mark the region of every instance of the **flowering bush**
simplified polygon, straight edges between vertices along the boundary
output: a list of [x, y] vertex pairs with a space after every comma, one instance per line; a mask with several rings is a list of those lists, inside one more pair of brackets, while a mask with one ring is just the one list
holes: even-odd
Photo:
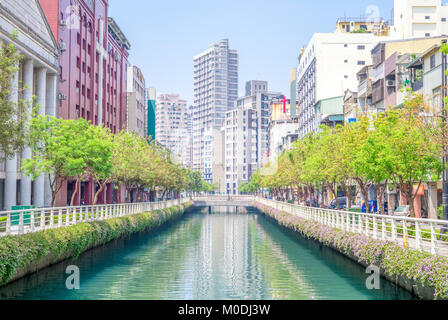
[[297, 216], [292, 215], [258, 203], [256, 203], [256, 207], [268, 216], [276, 220], [279, 224], [302, 234], [304, 237], [318, 241], [325, 245], [335, 247], [345, 254], [355, 256], [359, 262], [365, 263], [370, 265], [374, 264], [381, 268], [390, 276], [403, 276], [413, 280], [418, 284], [434, 289], [434, 299], [448, 299], [448, 258], [440, 256], [436, 256], [425, 252], [402, 247], [389, 241], [375, 240], [363, 235], [347, 232], [322, 225], [317, 222], [303, 219]]
[[16, 274], [31, 264], [36, 265], [45, 257], [51, 257], [56, 261], [62, 256], [70, 256], [75, 260], [85, 251], [90, 247], [105, 244], [113, 240], [146, 230], [150, 230], [161, 226], [163, 223], [180, 216], [191, 206], [191, 202], [186, 204], [162, 210], [100, 221], [77, 224], [69, 227], [53, 229], [40, 232], [27, 234], [20, 236], [9, 236], [0, 238], [0, 286], [5, 284]]

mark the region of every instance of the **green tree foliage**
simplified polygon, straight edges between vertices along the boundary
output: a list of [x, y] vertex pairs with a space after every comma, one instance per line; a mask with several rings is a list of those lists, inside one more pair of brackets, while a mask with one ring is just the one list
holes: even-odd
[[[391, 109], [374, 116], [360, 115], [358, 122], [349, 124], [343, 127], [333, 128], [322, 127], [319, 133], [310, 135], [294, 144], [292, 149], [285, 152], [278, 159], [278, 170], [272, 174], [263, 176], [260, 170], [256, 175], [258, 189], [267, 188], [273, 196], [285, 200], [285, 190], [291, 190], [301, 200], [314, 199], [318, 189], [322, 192], [329, 190], [335, 199], [339, 190], [344, 190], [348, 197], [351, 198], [350, 185], [356, 183], [363, 196], [367, 201], [371, 187], [375, 186], [378, 201], [380, 205], [380, 211], [384, 212], [382, 205], [386, 188], [392, 183], [399, 186], [410, 205], [412, 216], [415, 216], [413, 204], [419, 187], [424, 182], [440, 179], [441, 169], [441, 158], [440, 131], [437, 124], [426, 116], [423, 96], [410, 93], [406, 99], [402, 108]], [[249, 191], [249, 185], [243, 185], [240, 190]]]
[[[215, 190], [216, 186], [209, 185], [202, 181], [200, 173], [190, 171], [174, 162], [169, 151], [154, 143], [150, 144], [144, 139], [133, 133], [123, 131], [114, 135], [107, 129], [101, 126], [93, 126], [85, 120], [81, 118], [77, 120], [65, 120], [53, 117], [36, 115], [29, 122], [27, 126], [28, 136], [27, 143], [32, 149], [33, 158], [24, 160], [22, 169], [25, 174], [35, 179], [42, 175], [46, 175], [49, 180], [52, 193], [52, 206], [54, 206], [56, 197], [64, 182], [70, 179], [76, 179], [76, 191], [83, 180], [93, 179], [97, 186], [93, 203], [96, 204], [100, 195], [109, 183], [125, 185], [128, 191], [126, 201], [130, 201], [132, 191], [136, 196], [135, 200], [140, 201], [142, 192], [146, 189], [161, 193], [162, 199], [168, 194], [175, 196], [185, 190], [196, 192], [204, 191], [211, 192]], [[73, 205], [76, 198], [76, 192], [72, 195], [71, 204]]]
[[31, 101], [27, 102], [21, 99], [13, 102], [11, 98], [19, 94], [20, 88], [17, 84], [13, 83], [14, 76], [18, 71], [20, 62], [22, 58], [13, 44], [9, 44], [2, 41], [0, 44], [0, 148], [2, 152], [0, 156], [0, 160], [13, 157], [16, 152], [21, 152], [24, 146], [26, 137], [24, 127], [29, 115], [26, 107]]

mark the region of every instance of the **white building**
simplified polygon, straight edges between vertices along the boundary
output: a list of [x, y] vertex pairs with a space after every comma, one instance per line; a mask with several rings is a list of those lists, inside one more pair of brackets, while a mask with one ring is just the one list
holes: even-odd
[[391, 33], [394, 38], [401, 39], [439, 36], [444, 35], [448, 35], [448, 7], [446, 4], [442, 5], [442, 0], [394, 0], [394, 25], [391, 29]]
[[271, 121], [270, 134], [270, 142], [269, 161], [273, 162], [280, 156], [283, 151], [291, 148], [293, 142], [297, 140], [299, 133], [297, 119], [286, 119], [282, 120]]
[[190, 140], [188, 126], [188, 116], [187, 101], [180, 99], [180, 95], [176, 94], [160, 94], [157, 96], [156, 107], [156, 140], [163, 146], [172, 152], [175, 157], [183, 164], [188, 167], [190, 164], [190, 156], [188, 146]]
[[[229, 49], [229, 42], [226, 38], [218, 42], [214, 43], [205, 51], [194, 57], [194, 95], [193, 118], [193, 170], [202, 172], [204, 180], [212, 183], [213, 171], [209, 171], [210, 167], [205, 170], [205, 162], [210, 163], [211, 157], [204, 158], [205, 153], [205, 132], [215, 129], [221, 129], [227, 111], [233, 108], [234, 102], [238, 96], [238, 54], [236, 50]], [[214, 149], [214, 141], [211, 141], [211, 148]]]
[[[56, 105], [58, 78], [58, 50], [57, 42], [49, 26], [39, 1], [35, 0], [24, 1], [12, 0], [1, 0], [0, 5], [0, 39], [9, 43], [13, 43], [18, 50], [24, 57], [12, 81], [12, 92], [10, 99], [16, 103], [20, 99], [31, 102], [34, 95], [37, 99], [37, 103], [40, 107], [40, 114], [46, 115], [57, 116], [57, 103]], [[34, 181], [24, 175], [20, 171], [22, 159], [31, 157], [31, 148], [25, 148], [24, 152], [0, 164], [0, 191], [0, 199], [1, 207], [10, 210], [12, 206], [19, 205], [42, 207], [49, 206], [51, 199], [51, 193], [48, 180], [43, 176], [38, 178]], [[14, 39], [10, 38], [13, 33], [17, 35]], [[29, 110], [31, 115], [31, 103], [29, 103]]]
[[[336, 110], [336, 115], [343, 115], [343, 97], [346, 90], [356, 91], [358, 86], [357, 76], [357, 72], [363, 67], [371, 64], [372, 60], [371, 55], [371, 51], [376, 43], [384, 38], [374, 36], [373, 34], [329, 33], [315, 33], [307, 47], [303, 49], [299, 58], [299, 66], [297, 70], [298, 113], [299, 123], [299, 137], [302, 138], [310, 132], [315, 132], [320, 124], [320, 116], [316, 112], [315, 107], [319, 102], [332, 98], [340, 97], [340, 110]], [[325, 102], [320, 107], [320, 112], [325, 113]], [[332, 113], [336, 109], [331, 105]]]
[[[224, 126], [225, 142], [226, 191], [229, 194], [239, 194], [238, 188], [243, 183], [247, 183], [252, 175], [259, 169], [263, 167], [268, 157], [269, 151], [270, 104], [272, 98], [280, 96], [276, 93], [268, 93], [262, 89], [257, 89], [252, 96], [239, 98], [235, 103], [235, 108], [227, 112]], [[260, 85], [267, 89], [267, 82], [258, 82], [257, 86]], [[253, 84], [256, 82], [250, 81], [249, 83]]]
[[147, 138], [147, 108], [146, 91], [145, 80], [141, 71], [137, 66], [128, 66], [127, 93], [128, 98], [127, 101], [127, 130], [137, 133], [140, 137]]
[[212, 184], [217, 184], [220, 188], [215, 191], [220, 194], [225, 193], [225, 173], [224, 162], [225, 158], [224, 153], [225, 149], [224, 142], [224, 130], [211, 127], [208, 127], [204, 132], [204, 149], [203, 153], [204, 165], [204, 174], [206, 177], [205, 181]]

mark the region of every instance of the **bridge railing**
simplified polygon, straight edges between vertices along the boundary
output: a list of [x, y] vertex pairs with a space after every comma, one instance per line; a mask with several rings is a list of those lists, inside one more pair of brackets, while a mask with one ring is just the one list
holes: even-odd
[[6, 211], [0, 212], [0, 237], [10, 235], [20, 235], [55, 228], [64, 227], [87, 222], [98, 221], [125, 216], [169, 208], [189, 201], [189, 198], [184, 198], [161, 202], [128, 203], [124, 204], [98, 205], [51, 208], [28, 209], [13, 211]]
[[433, 254], [448, 256], [448, 221], [423, 219], [393, 216], [352, 212], [309, 207], [281, 202], [257, 197], [255, 200], [263, 205], [295, 215], [307, 220], [312, 220], [327, 226], [349, 232], [361, 234], [376, 239], [394, 242], [401, 245], [415, 249], [429, 252]]

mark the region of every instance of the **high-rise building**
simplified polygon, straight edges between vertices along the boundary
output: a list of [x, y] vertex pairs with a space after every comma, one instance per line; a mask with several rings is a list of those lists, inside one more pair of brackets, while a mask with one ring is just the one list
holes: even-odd
[[141, 71], [137, 66], [133, 66], [129, 65], [128, 68], [127, 93], [128, 97], [127, 102], [127, 130], [137, 133], [140, 137], [146, 138], [147, 128], [146, 124], [147, 118], [146, 114], [147, 108], [145, 80]]
[[268, 82], [266, 81], [252, 80], [251, 81], [247, 81], [246, 84], [245, 89], [246, 87], [246, 92], [245, 96], [247, 97], [250, 96], [254, 96], [258, 93], [264, 93], [269, 91], [268, 84]]
[[[227, 112], [223, 130], [225, 137], [225, 192], [228, 194], [239, 194], [239, 186], [243, 183], [247, 183], [253, 174], [267, 163], [269, 154], [269, 136], [270, 118], [271, 114], [270, 109], [270, 105], [271, 99], [280, 95], [277, 93], [271, 93], [261, 90], [251, 96], [239, 98], [235, 103], [235, 108]], [[265, 88], [267, 88], [267, 82], [264, 82]]]
[[[228, 39], [223, 39], [210, 45], [208, 49], [194, 57], [194, 98], [193, 121], [193, 170], [202, 172], [204, 179], [209, 182], [213, 182], [213, 168], [205, 168], [205, 163], [210, 163], [213, 157], [213, 155], [205, 151], [206, 146], [205, 143], [206, 131], [211, 132], [216, 132], [212, 129], [220, 130], [226, 115], [226, 112], [234, 107], [234, 103], [238, 96], [238, 54], [236, 50], [229, 49], [229, 43]], [[215, 149], [213, 137], [206, 148]]]
[[180, 99], [180, 95], [176, 94], [160, 94], [157, 96], [156, 109], [156, 140], [163, 146], [172, 152], [173, 155], [182, 163], [187, 167], [189, 166], [190, 153], [187, 147], [190, 140], [187, 127], [189, 119], [187, 104], [185, 100]]
[[372, 63], [371, 51], [380, 38], [371, 33], [362, 34], [340, 33], [329, 33], [323, 34], [315, 33], [305, 50], [303, 48], [299, 59], [299, 66], [297, 72], [297, 77], [299, 133], [300, 139], [309, 133], [317, 131], [322, 122], [335, 123], [344, 119], [343, 106], [343, 98], [346, 88], [356, 92], [358, 86], [357, 73], [361, 68]]
[[448, 35], [448, 4], [442, 4], [442, 0], [394, 0], [394, 25], [391, 33], [394, 38], [401, 39], [413, 38], [430, 37], [445, 35]]
[[[31, 113], [33, 96], [35, 96], [40, 107], [39, 114], [55, 116], [60, 112], [57, 104], [58, 68], [58, 44], [44, 14], [39, 1], [1, 0], [0, 5], [0, 40], [8, 43], [12, 43], [23, 58], [11, 80], [11, 91], [8, 99], [16, 105], [20, 99], [26, 102], [27, 112]], [[10, 210], [14, 206], [18, 205], [42, 207], [47, 205], [46, 199], [51, 200], [51, 193], [48, 180], [43, 175], [34, 181], [20, 172], [22, 160], [31, 157], [31, 149], [27, 146], [22, 153], [0, 163], [0, 209]], [[18, 33], [16, 37], [10, 37], [14, 32]]]
[[147, 96], [147, 123], [146, 121], [147, 127], [147, 136], [152, 138], [150, 139], [155, 141], [156, 137], [156, 89], [152, 87], [151, 87], [147, 89], [146, 98]]
[[[108, 16], [109, 1], [105, 0], [88, 0], [78, 1], [56, 0], [39, 0], [46, 15], [60, 48], [59, 63], [58, 99], [57, 116], [66, 119], [73, 119], [84, 118], [94, 125], [103, 125], [108, 128], [114, 133], [126, 128], [127, 96], [127, 74], [130, 43], [114, 19]], [[78, 190], [75, 190], [75, 180], [62, 181], [62, 187], [56, 199], [56, 206], [64, 206], [71, 201], [72, 193], [76, 192], [75, 205], [92, 203], [95, 191], [95, 182], [91, 179], [81, 183]], [[98, 204], [120, 202], [124, 200], [125, 188], [116, 189], [113, 184], [109, 184], [99, 196]]]

